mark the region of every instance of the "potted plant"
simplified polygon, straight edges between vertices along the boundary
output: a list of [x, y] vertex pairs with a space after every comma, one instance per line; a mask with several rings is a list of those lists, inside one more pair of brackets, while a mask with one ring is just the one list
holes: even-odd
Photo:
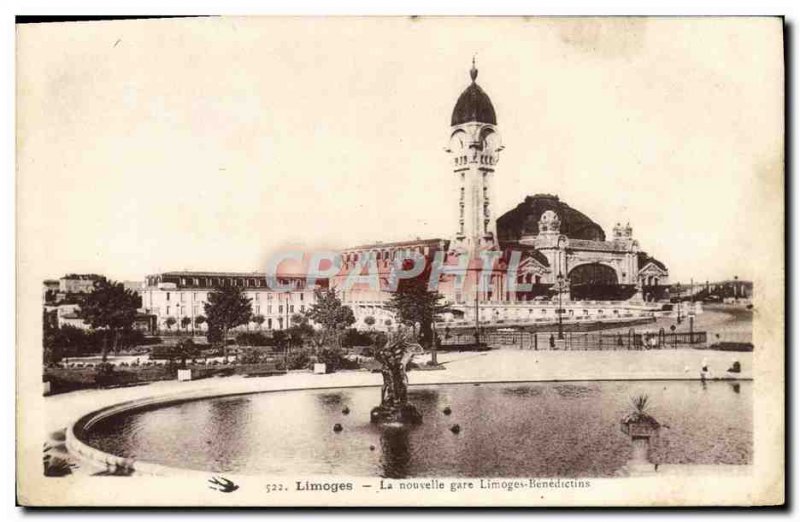
[[645, 393], [632, 398], [631, 401], [633, 408], [631, 412], [621, 419], [621, 431], [631, 438], [633, 449], [629, 465], [641, 465], [643, 464], [650, 465], [649, 454], [652, 439], [657, 436], [661, 426], [659, 422], [652, 416], [648, 413], [649, 399]]

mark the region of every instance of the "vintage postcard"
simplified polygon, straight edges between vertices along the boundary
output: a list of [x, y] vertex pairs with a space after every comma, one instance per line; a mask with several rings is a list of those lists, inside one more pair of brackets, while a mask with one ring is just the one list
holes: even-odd
[[432, 17], [259, 17], [255, 16], [17, 23], [17, 498], [25, 506], [752, 506], [784, 503], [784, 21], [778, 17]]

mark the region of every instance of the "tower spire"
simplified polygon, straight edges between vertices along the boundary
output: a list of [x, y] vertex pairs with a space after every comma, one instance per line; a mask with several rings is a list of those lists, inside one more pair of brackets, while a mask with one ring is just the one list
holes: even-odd
[[478, 74], [478, 71], [475, 64], [475, 54], [473, 54], [472, 63], [472, 67], [470, 71], [470, 75], [473, 83], [475, 82]]

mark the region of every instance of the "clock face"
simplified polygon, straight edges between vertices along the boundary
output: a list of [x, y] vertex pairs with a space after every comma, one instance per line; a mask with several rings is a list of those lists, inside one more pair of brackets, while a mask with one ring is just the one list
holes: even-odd
[[463, 132], [457, 132], [451, 137], [450, 142], [450, 149], [454, 152], [462, 151], [465, 147], [465, 136]]
[[484, 136], [483, 141], [483, 150], [487, 151], [491, 151], [496, 149], [498, 144], [498, 138], [494, 132], [491, 132]]

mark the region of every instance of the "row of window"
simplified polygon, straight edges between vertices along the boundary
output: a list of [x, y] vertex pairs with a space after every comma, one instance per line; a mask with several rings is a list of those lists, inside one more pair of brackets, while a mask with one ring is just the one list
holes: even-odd
[[[266, 280], [261, 278], [226, 277], [216, 276], [208, 277], [180, 277], [180, 286], [213, 287], [236, 286], [246, 288], [267, 288]], [[302, 287], [302, 279], [277, 278], [279, 285], [287, 286], [288, 285], [298, 289]], [[147, 282], [149, 286], [155, 286], [162, 281], [162, 277], [149, 277]]]
[[[174, 307], [167, 305], [165, 308], [165, 316], [171, 316], [173, 311], [174, 311], [177, 316], [186, 316], [189, 312], [189, 307], [178, 305]], [[290, 304], [286, 309], [281, 305], [277, 305], [277, 314], [282, 315], [285, 310], [290, 314], [295, 313], [296, 307]], [[195, 304], [192, 308], [192, 315], [197, 316], [204, 313], [204, 307]], [[253, 315], [261, 315], [262, 311], [262, 307], [256, 304], [253, 308]], [[267, 315], [272, 315], [275, 308], [271, 305], [264, 307], [264, 309]], [[304, 313], [306, 310], [305, 305], [300, 305], [298, 309], [300, 313]], [[155, 307], [152, 312], [160, 316], [160, 307]]]
[[[276, 319], [270, 318], [266, 318], [265, 323], [264, 321], [263, 327], [269, 330], [275, 328], [280, 329], [284, 329], [284, 318], [279, 317]], [[183, 328], [183, 325], [180, 326]]]
[[362, 260], [386, 261], [393, 260], [410, 258], [413, 253], [420, 254], [424, 256], [430, 255], [431, 251], [430, 247], [417, 246], [417, 247], [393, 250], [372, 250], [365, 252], [353, 252], [342, 254], [342, 260], [346, 263], [353, 263]]
[[[208, 295], [204, 294], [198, 297], [198, 292], [192, 292], [192, 300], [205, 300]], [[187, 292], [175, 292], [178, 296], [177, 300], [184, 303]], [[254, 293], [252, 299], [256, 302], [260, 301], [262, 292]], [[274, 296], [278, 294], [265, 292], [267, 301], [272, 301]], [[281, 294], [286, 300], [293, 300], [294, 293], [289, 293], [287, 294]], [[165, 292], [165, 301], [171, 301], [172, 292]], [[301, 292], [296, 294], [299, 295], [299, 300], [304, 302], [304, 293]]]

